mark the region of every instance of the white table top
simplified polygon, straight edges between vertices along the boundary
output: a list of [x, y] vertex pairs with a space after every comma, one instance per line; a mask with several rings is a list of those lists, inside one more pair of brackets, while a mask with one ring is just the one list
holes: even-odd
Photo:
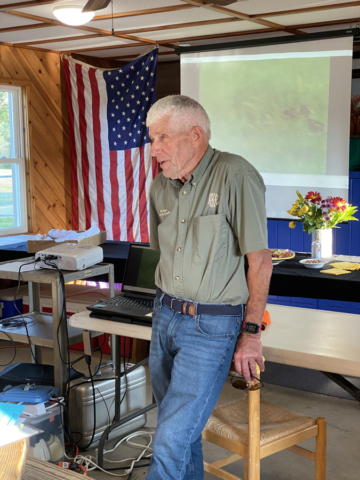
[[[360, 333], [360, 315], [274, 305], [268, 304], [266, 308], [270, 314], [272, 322], [262, 334], [263, 354], [266, 360], [277, 363], [285, 364], [345, 375], [360, 377], [360, 349], [359, 345]], [[149, 340], [151, 339], [151, 328], [88, 317], [90, 312], [81, 312], [70, 317], [69, 323], [74, 327], [135, 338]]]

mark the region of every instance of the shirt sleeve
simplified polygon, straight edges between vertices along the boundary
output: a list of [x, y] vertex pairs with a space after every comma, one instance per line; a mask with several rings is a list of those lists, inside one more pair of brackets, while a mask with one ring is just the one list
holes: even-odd
[[159, 218], [156, 207], [155, 202], [155, 192], [154, 183], [153, 181], [150, 191], [149, 206], [150, 212], [149, 210], [150, 222], [150, 248], [154, 250], [160, 250], [159, 242], [158, 237], [158, 232]]
[[242, 255], [268, 248], [267, 229], [267, 219], [265, 205], [265, 185], [259, 173], [255, 171], [243, 171], [235, 175], [232, 180], [229, 187], [229, 220], [231, 225], [238, 240], [241, 254]]

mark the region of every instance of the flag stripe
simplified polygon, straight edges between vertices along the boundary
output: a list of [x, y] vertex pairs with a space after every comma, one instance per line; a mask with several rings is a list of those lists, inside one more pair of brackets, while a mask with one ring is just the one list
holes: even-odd
[[127, 208], [127, 235], [128, 241], [132, 242], [134, 241], [133, 230], [133, 225], [134, 221], [132, 209], [133, 199], [133, 191], [134, 183], [133, 174], [133, 170], [131, 158], [131, 150], [125, 150], [125, 172], [126, 186]]
[[146, 180], [145, 164], [144, 151], [145, 147], [143, 145], [140, 149], [139, 170], [139, 203], [140, 225], [140, 242], [148, 242], [148, 214], [147, 203]]
[[110, 151], [110, 176], [112, 184], [111, 187], [111, 205], [113, 214], [112, 227], [113, 240], [120, 240], [120, 230], [119, 226], [120, 222], [119, 194], [118, 182], [117, 161], [117, 151]]
[[89, 71], [89, 77], [91, 86], [92, 100], [92, 109], [94, 144], [94, 156], [96, 175], [97, 199], [97, 207], [99, 226], [100, 230], [105, 230], [104, 215], [104, 204], [103, 185], [102, 162], [101, 135], [100, 136], [101, 129], [99, 113], [100, 109], [100, 97], [97, 80], [96, 79], [96, 69], [90, 68]]
[[79, 116], [79, 125], [81, 145], [81, 159], [84, 190], [85, 218], [85, 225], [86, 229], [89, 229], [91, 225], [91, 209], [89, 191], [89, 163], [86, 146], [86, 132], [87, 126], [85, 114], [84, 82], [82, 75], [82, 67], [80, 64], [76, 64], [76, 73], [78, 92]]
[[78, 184], [76, 162], [76, 152], [74, 132], [74, 113], [72, 105], [72, 91], [70, 79], [69, 60], [64, 59], [63, 63], [64, 69], [64, 73], [66, 85], [67, 93], [67, 101], [69, 121], [69, 135], [70, 151], [71, 173], [71, 182], [72, 204], [72, 228], [76, 230], [79, 228], [78, 203]]

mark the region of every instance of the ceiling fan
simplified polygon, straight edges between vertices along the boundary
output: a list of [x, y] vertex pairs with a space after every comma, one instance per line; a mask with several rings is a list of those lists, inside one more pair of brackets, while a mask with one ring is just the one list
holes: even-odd
[[82, 10], [83, 13], [89, 12], [93, 12], [98, 11], [104, 9], [110, 4], [111, 0], [88, 0], [88, 2], [87, 2]]

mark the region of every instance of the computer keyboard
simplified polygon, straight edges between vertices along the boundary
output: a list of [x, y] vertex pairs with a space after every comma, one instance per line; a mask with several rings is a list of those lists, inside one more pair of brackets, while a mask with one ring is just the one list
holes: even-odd
[[118, 306], [122, 305], [127, 306], [131, 306], [140, 308], [145, 309], [152, 309], [153, 307], [153, 300], [145, 300], [126, 297], [122, 295], [120, 295], [101, 302], [102, 303], [107, 305]]

